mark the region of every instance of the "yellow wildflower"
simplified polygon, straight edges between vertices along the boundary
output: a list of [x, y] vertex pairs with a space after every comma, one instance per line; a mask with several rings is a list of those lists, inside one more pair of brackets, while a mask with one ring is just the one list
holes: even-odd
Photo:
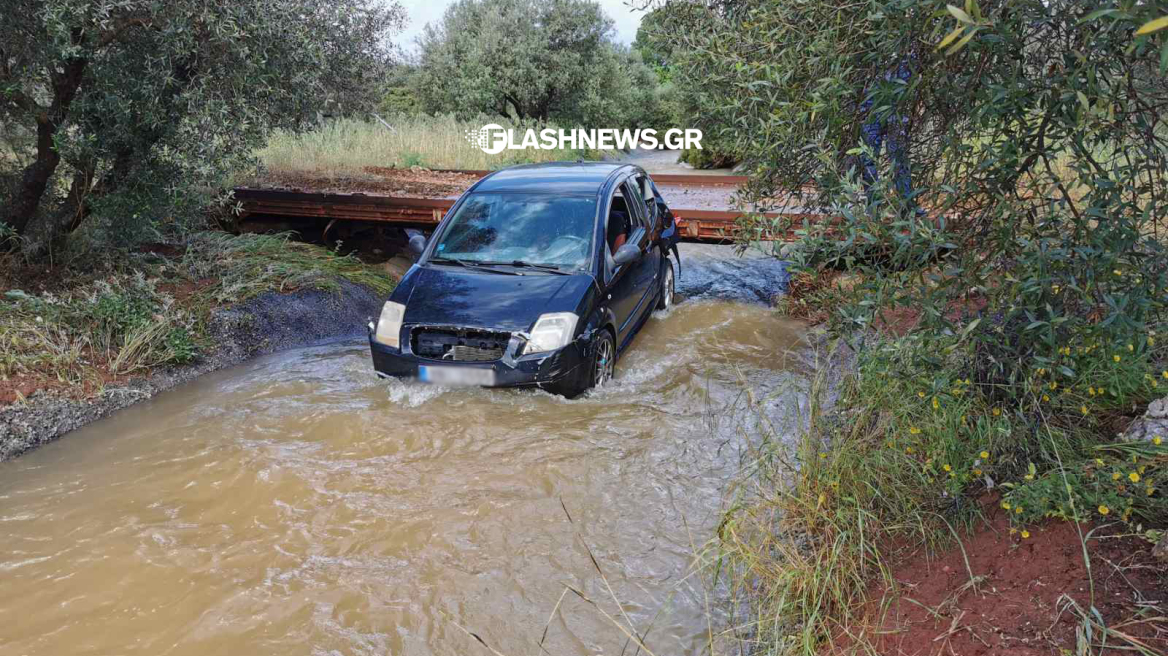
[[1021, 533], [1021, 537], [1024, 539], [1028, 539], [1030, 536], [1030, 532], [1029, 534], [1028, 530], [1023, 530]]
[[1105, 515], [1109, 514], [1110, 510], [1107, 505], [1100, 505], [1097, 510], [1101, 515]]
[[990, 455], [988, 451], [982, 450], [979, 455], [983, 459], [988, 459]]
[[1154, 488], [1150, 486], [1146, 488], [1146, 495], [1149, 496], [1153, 496], [1155, 492], [1155, 488]]
[[1080, 410], [1083, 415], [1087, 415], [1090, 413], [1089, 412], [1088, 408], [1084, 405], [1082, 405]]
[[982, 471], [981, 469], [974, 468], [973, 473], [976, 476], [981, 476], [983, 472]]
[[1159, 436], [1155, 436], [1152, 441], [1154, 445], [1158, 446], [1162, 444], [1162, 438]]
[[924, 398], [925, 397], [925, 393], [924, 391], [920, 391], [919, 390], [918, 395], [920, 398]]
[[932, 405], [934, 409], [939, 409], [940, 405], [939, 401], [937, 397], [933, 397], [932, 401]]
[[1168, 379], [1168, 370], [1164, 370], [1162, 373], [1162, 377], [1165, 379]]
[[1001, 412], [1000, 408], [993, 408], [992, 413], [995, 416], [1000, 416]]
[[1138, 483], [1140, 480], [1140, 475], [1136, 472], [1132, 472], [1128, 474], [1128, 479], [1133, 483]]
[[1088, 392], [1089, 396], [1095, 396], [1096, 394], [1095, 388], [1092, 386], [1088, 388]]
[[1121, 361], [1121, 356], [1117, 354], [1115, 355], [1113, 355], [1113, 361], [1117, 363]]
[[921, 433], [920, 429], [914, 426], [910, 427], [910, 433], [914, 435], [916, 435]]
[[1058, 386], [1058, 384], [1056, 381], [1052, 381], [1049, 385], [1049, 389], [1052, 390], [1056, 390]]
[[1049, 395], [1045, 394], [1044, 394], [1042, 398], [1042, 399], [1044, 402], [1048, 402], [1051, 400], [1050, 399]]
[[1021, 514], [1023, 510], [1021, 506], [1017, 506], [1014, 511], [1016, 515], [1017, 514]]
[[951, 466], [948, 464], [944, 464], [942, 467], [944, 471], [949, 472], [951, 471]]
[[1134, 344], [1130, 343], [1129, 343], [1127, 348], [1129, 352], [1134, 352]]
[[914, 450], [912, 446], [910, 446], [906, 448], [905, 451], [907, 454], [911, 454], [915, 451]]
[[1002, 501], [1000, 505], [1003, 509], [1008, 510], [1012, 509], [1011, 508], [1011, 504], [1007, 501]]
[[1114, 472], [1112, 475], [1112, 480], [1118, 481], [1121, 477], [1121, 474], [1118, 472]]

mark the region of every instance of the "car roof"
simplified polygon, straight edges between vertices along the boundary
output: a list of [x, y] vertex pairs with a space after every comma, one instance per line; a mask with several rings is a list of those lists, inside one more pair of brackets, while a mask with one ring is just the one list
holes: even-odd
[[623, 169], [633, 172], [637, 167], [622, 163], [581, 161], [577, 162], [550, 162], [515, 166], [492, 173], [475, 185], [472, 191], [481, 192], [507, 191], [512, 192], [534, 192], [568, 194], [598, 193], [615, 173]]

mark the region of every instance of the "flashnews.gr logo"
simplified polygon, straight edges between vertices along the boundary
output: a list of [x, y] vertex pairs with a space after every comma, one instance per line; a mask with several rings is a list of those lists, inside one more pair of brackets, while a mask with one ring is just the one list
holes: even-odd
[[697, 129], [669, 129], [660, 140], [655, 129], [620, 130], [614, 129], [596, 129], [592, 130], [574, 129], [568, 130], [548, 128], [538, 131], [530, 128], [524, 132], [521, 139], [517, 140], [516, 130], [503, 127], [497, 124], [488, 124], [479, 129], [469, 129], [464, 132], [469, 143], [489, 154], [498, 154], [505, 150], [542, 149], [598, 149], [603, 150], [645, 148], [654, 149], [663, 144], [668, 149], [701, 149], [702, 131]]

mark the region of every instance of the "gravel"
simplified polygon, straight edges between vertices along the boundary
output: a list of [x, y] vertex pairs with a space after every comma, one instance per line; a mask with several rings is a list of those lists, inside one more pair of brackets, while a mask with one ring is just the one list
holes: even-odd
[[234, 365], [260, 355], [364, 334], [369, 320], [378, 314], [384, 299], [378, 292], [342, 279], [337, 281], [340, 290], [305, 289], [290, 293], [267, 292], [234, 306], [215, 310], [211, 319], [212, 342], [217, 346], [193, 364], [158, 369], [148, 376], [105, 388], [97, 397], [79, 400], [56, 392], [38, 391], [22, 402], [0, 408], [0, 461], [8, 460], [121, 409], [206, 373]]

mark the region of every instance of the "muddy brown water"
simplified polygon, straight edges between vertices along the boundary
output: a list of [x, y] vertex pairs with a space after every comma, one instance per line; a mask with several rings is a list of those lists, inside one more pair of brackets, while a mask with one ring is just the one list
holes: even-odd
[[[653, 317], [620, 362], [615, 383], [572, 402], [535, 391], [448, 389], [374, 378], [364, 343], [344, 342], [281, 353], [210, 375], [117, 414], [14, 461], [0, 464], [0, 655], [97, 654], [303, 654], [307, 655], [490, 654], [459, 626], [507, 656], [539, 653], [539, 640], [551, 654], [620, 654], [628, 640], [601, 612], [568, 592], [549, 624], [566, 585], [575, 587], [615, 618], [627, 616], [656, 654], [699, 654], [711, 629], [724, 621], [707, 577], [692, 572], [695, 549], [711, 537], [722, 511], [725, 486], [747, 457], [753, 421], [783, 418], [804, 375], [802, 326], [784, 321], [763, 305], [693, 295], [689, 300]], [[744, 386], [764, 402], [750, 411]], [[611, 593], [594, 568], [589, 550], [609, 580]], [[693, 271], [681, 281], [700, 279], [700, 253]]]

